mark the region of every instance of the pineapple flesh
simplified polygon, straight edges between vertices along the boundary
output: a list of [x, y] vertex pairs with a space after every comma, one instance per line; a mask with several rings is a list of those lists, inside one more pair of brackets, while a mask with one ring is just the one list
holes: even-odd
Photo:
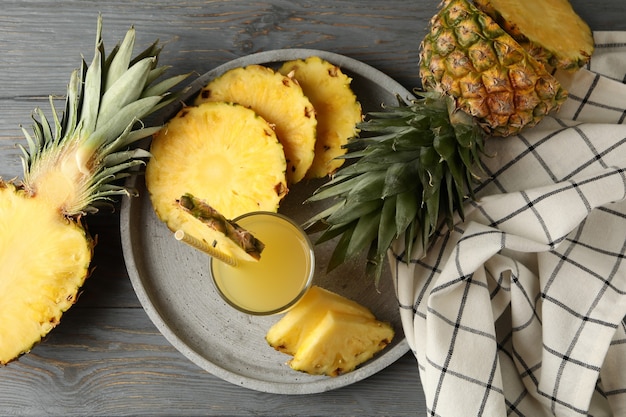
[[318, 286], [312, 286], [298, 303], [282, 318], [270, 328], [266, 334], [266, 342], [277, 350], [287, 354], [294, 355], [304, 339], [319, 323], [323, 318], [327, 311], [332, 310], [344, 314], [349, 314], [374, 319], [373, 313], [365, 307], [353, 301]]
[[285, 62], [278, 70], [281, 74], [288, 76], [296, 80], [301, 87], [304, 93], [310, 100], [316, 112], [317, 124], [317, 134], [314, 161], [306, 174], [306, 178], [320, 178], [333, 174], [345, 161], [339, 157], [347, 152], [344, 147], [350, 138], [356, 136], [358, 132], [356, 126], [362, 120], [362, 113], [361, 106], [350, 86], [351, 80], [340, 68], [316, 56], [312, 56], [307, 58]]
[[567, 70], [575, 70], [580, 68], [588, 62], [594, 50], [594, 42], [592, 33], [588, 25], [576, 14], [568, 0], [527, 0], [523, 2], [508, 0], [474, 0], [474, 4], [481, 10], [490, 16], [517, 41], [528, 50], [535, 57], [549, 67]]
[[379, 321], [369, 309], [352, 300], [318, 286], [312, 286], [300, 301], [269, 329], [266, 335], [266, 340], [270, 346], [279, 351], [294, 356], [287, 362], [292, 369], [315, 375], [335, 376], [352, 371], [358, 366], [371, 358], [390, 343], [394, 335], [394, 331], [390, 324]]
[[134, 58], [132, 54], [136, 33], [132, 27], [121, 43], [106, 57], [101, 35], [102, 23], [99, 16], [94, 57], [89, 66], [83, 60], [81, 68], [72, 73], [68, 87], [65, 111], [60, 119], [51, 98], [53, 121], [49, 121], [41, 110], [35, 110], [32, 135], [24, 129], [27, 145], [22, 147], [24, 172], [22, 181], [0, 182], [0, 364], [6, 364], [27, 352], [59, 323], [62, 315], [76, 300], [78, 291], [87, 277], [95, 241], [84, 229], [83, 215], [96, 212], [102, 206], [111, 205], [116, 196], [129, 195], [131, 191], [118, 184], [118, 180], [132, 174], [148, 155], [145, 151], [132, 149], [133, 143], [154, 133], [159, 128], [146, 126], [139, 121], [175, 98], [167, 91], [184, 79], [186, 74], [155, 83], [166, 67], [157, 67], [157, 60], [160, 50], [155, 43]]
[[257, 65], [251, 65], [246, 67], [235, 68], [214, 79], [202, 88], [195, 102], [196, 105], [206, 102], [228, 102], [235, 103], [251, 108], [274, 127], [277, 137], [283, 146], [287, 164], [287, 169], [286, 173], [288, 184], [294, 184], [302, 180], [313, 162], [316, 137], [317, 121], [314, 108], [296, 81], [277, 72], [268, 67]]
[[307, 335], [288, 364], [292, 369], [314, 375], [338, 376], [354, 370], [359, 365], [370, 359], [390, 343], [394, 335], [394, 331], [389, 324], [365, 317], [339, 313], [329, 310], [318, 325]]
[[[523, 128], [534, 126], [548, 114], [558, 109], [567, 96], [557, 79], [546, 70], [544, 65], [535, 59], [491, 18], [466, 0], [445, 0], [436, 16], [431, 20], [429, 30], [421, 44], [420, 59], [420, 74], [425, 90], [440, 92], [455, 97], [458, 108], [473, 116], [488, 133], [494, 136], [507, 136], [520, 132]], [[527, 16], [529, 10], [523, 9]]]
[[220, 242], [224, 246], [216, 249], [236, 258], [253, 261], [254, 257], [232, 245], [230, 239], [216, 239], [217, 232], [176, 204], [184, 194], [190, 194], [205, 202], [227, 219], [233, 219], [245, 213], [256, 211], [277, 211], [280, 202], [287, 192], [285, 155], [282, 146], [268, 122], [252, 110], [237, 104], [222, 102], [206, 102], [195, 106], [185, 107], [174, 117], [153, 138], [150, 150], [152, 156], [146, 167], [146, 184], [154, 210], [159, 218], [174, 232], [181, 230], [185, 233], [210, 245]]
[[59, 323], [63, 313], [72, 306], [76, 299], [78, 291], [87, 276], [94, 243], [79, 223], [60, 216], [44, 199], [31, 197], [28, 193], [12, 184], [0, 182], [0, 220], [0, 229], [0, 363], [5, 364], [21, 353], [29, 351], [33, 344], [44, 336]]

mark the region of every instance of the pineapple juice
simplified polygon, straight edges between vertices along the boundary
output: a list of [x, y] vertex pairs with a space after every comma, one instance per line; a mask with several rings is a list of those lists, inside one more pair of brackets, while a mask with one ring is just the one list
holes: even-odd
[[233, 307], [250, 314], [274, 314], [284, 311], [296, 303], [310, 286], [314, 273], [315, 260], [312, 245], [305, 233], [289, 219], [279, 214], [267, 212], [245, 214], [234, 221], [246, 229], [266, 245], [258, 262], [241, 262], [234, 267], [222, 262], [211, 259], [211, 272], [219, 294]]

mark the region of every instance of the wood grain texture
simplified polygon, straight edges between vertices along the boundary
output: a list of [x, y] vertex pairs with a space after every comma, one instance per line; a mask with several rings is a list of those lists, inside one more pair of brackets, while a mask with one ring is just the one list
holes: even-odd
[[[195, 72], [201, 74], [233, 58], [260, 51], [283, 48], [315, 48], [344, 54], [380, 69], [409, 89], [419, 84], [417, 74], [419, 41], [440, 0], [349, 1], [345, 0], [287, 1], [214, 1], [116, 0], [104, 2], [92, 0], [3, 0], [0, 16], [0, 177], [7, 179], [21, 174], [19, 151], [14, 144], [23, 142], [20, 125], [29, 126], [32, 108], [39, 106], [48, 111], [48, 95], [63, 96], [70, 72], [80, 64], [81, 54], [88, 60], [92, 57], [96, 15], [103, 14], [105, 46], [110, 49], [133, 24], [137, 29], [137, 50], [159, 38], [165, 47], [160, 62], [172, 66], [171, 73]], [[0, 415], [43, 416], [165, 415], [274, 416], [393, 416], [426, 415], [415, 360], [410, 353], [378, 374], [358, 383], [327, 393], [295, 397], [258, 393], [223, 381], [203, 371], [180, 354], [158, 332], [141, 307], [127, 275], [121, 250], [118, 213], [103, 213], [88, 220], [89, 231], [100, 238], [90, 276], [77, 303], [45, 341], [19, 360], [0, 370]], [[626, 30], [626, 11], [621, 0], [573, 1], [573, 6], [594, 30]]]

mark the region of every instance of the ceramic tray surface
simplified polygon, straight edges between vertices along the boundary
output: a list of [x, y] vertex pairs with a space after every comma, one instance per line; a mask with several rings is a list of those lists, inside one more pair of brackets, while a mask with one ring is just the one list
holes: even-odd
[[[210, 373], [234, 384], [258, 391], [286, 394], [306, 394], [326, 391], [348, 385], [372, 375], [394, 362], [407, 352], [408, 348], [402, 329], [392, 280], [388, 269], [377, 293], [373, 283], [364, 277], [364, 259], [354, 260], [327, 275], [326, 266], [335, 242], [316, 246], [316, 284], [351, 298], [370, 308], [380, 320], [389, 321], [395, 327], [396, 335], [391, 345], [374, 358], [354, 371], [335, 378], [312, 376], [291, 370], [286, 363], [290, 356], [275, 351], [265, 342], [264, 335], [269, 328], [280, 316], [251, 316], [237, 312], [223, 301], [213, 287], [208, 270], [208, 259], [205, 255], [175, 240], [171, 232], [155, 216], [142, 176], [137, 176], [128, 181], [139, 191], [139, 197], [123, 200], [121, 214], [121, 228], [124, 256], [132, 284], [143, 307], [160, 332], [186, 357]], [[323, 51], [302, 49], [287, 49], [258, 53], [234, 60], [216, 68], [193, 81], [183, 97], [188, 103], [208, 81], [232, 68], [253, 64], [262, 64], [275, 67], [288, 60], [317, 55], [337, 65], [353, 79], [352, 87], [365, 112], [380, 110], [382, 104], [397, 104], [396, 95], [412, 97], [411, 93], [381, 72], [356, 60], [340, 55]], [[301, 203], [323, 182], [304, 182], [292, 187], [279, 211], [301, 223], [318, 211], [321, 207]], [[178, 109], [171, 108], [168, 117], [174, 114]]]

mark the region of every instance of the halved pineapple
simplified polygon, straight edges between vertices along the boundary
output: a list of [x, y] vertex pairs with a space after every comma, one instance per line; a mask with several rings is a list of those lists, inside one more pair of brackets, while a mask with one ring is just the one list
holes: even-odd
[[[146, 184], [155, 211], [160, 219], [173, 231], [181, 231], [210, 245], [229, 240], [215, 240], [215, 231], [176, 204], [184, 194], [190, 194], [204, 201], [229, 220], [251, 211], [277, 211], [279, 203], [287, 192], [285, 173], [286, 164], [283, 149], [269, 123], [250, 109], [240, 105], [222, 102], [206, 102], [197, 106], [185, 107], [154, 136], [150, 150], [152, 157], [146, 166]], [[233, 244], [218, 249], [239, 259], [254, 260], [250, 254], [235, 249]]]
[[5, 364], [30, 348], [60, 322], [62, 314], [73, 305], [77, 298], [77, 293], [87, 277], [94, 244], [80, 224], [59, 215], [57, 211], [52, 210], [45, 199], [32, 198], [28, 193], [12, 184], [0, 182], [0, 219], [8, 219], [0, 222], [0, 261], [2, 276], [0, 280], [0, 336], [0, 364]]
[[284, 316], [270, 328], [266, 334], [266, 341], [277, 350], [287, 354], [294, 355], [304, 340], [322, 320], [328, 311], [333, 311], [344, 314], [349, 314], [374, 319], [375, 317], [369, 309], [352, 300], [318, 286], [312, 286], [298, 303]]
[[517, 41], [528, 49], [534, 57], [552, 67], [569, 70], [577, 70], [588, 62], [594, 50], [594, 42], [592, 33], [588, 25], [576, 14], [568, 0], [527, 0], [523, 2], [515, 0], [473, 0], [477, 7], [489, 15]]
[[350, 138], [354, 137], [358, 134], [357, 123], [362, 122], [362, 111], [361, 106], [351, 88], [351, 78], [344, 74], [339, 67], [317, 56], [312, 56], [303, 60], [301, 59], [285, 62], [278, 71], [296, 80], [315, 108], [317, 120], [317, 135], [314, 160], [306, 175], [307, 178], [321, 178], [333, 173], [343, 164], [344, 160], [338, 157], [346, 153], [344, 146]]
[[78, 291], [87, 276], [95, 242], [84, 227], [84, 215], [97, 212], [100, 207], [110, 205], [116, 196], [129, 195], [131, 191], [118, 184], [118, 180], [134, 173], [132, 168], [143, 164], [148, 152], [130, 149], [133, 143], [154, 133], [159, 127], [149, 127], [140, 120], [175, 98], [167, 92], [187, 75], [178, 76], [154, 83], [166, 68], [157, 66], [160, 48], [156, 42], [133, 58], [135, 30], [130, 28], [123, 40], [106, 56], [102, 38], [102, 18], [98, 17], [94, 55], [90, 65], [81, 60], [81, 67], [72, 72], [68, 85], [64, 112], [57, 112], [51, 97], [52, 119], [48, 119], [40, 109], [35, 111], [32, 135], [24, 130], [27, 145], [23, 147], [23, 179], [5, 182], [0, 178], [0, 364], [6, 364], [27, 352], [58, 324], [62, 315], [76, 300]]
[[354, 370], [357, 366], [371, 358], [390, 343], [394, 335], [393, 328], [387, 323], [361, 316], [340, 313], [331, 310], [326, 313], [321, 321], [315, 328], [302, 342], [289, 364], [292, 369], [315, 375], [337, 376]]
[[313, 162], [317, 122], [313, 105], [305, 95], [297, 82], [267, 67], [259, 65], [250, 65], [233, 69], [213, 80], [201, 90], [195, 102], [197, 104], [208, 102], [228, 102], [237, 103], [252, 109], [271, 124], [274, 128], [277, 136], [283, 146], [287, 162], [287, 180], [289, 184], [297, 183], [303, 178]]

